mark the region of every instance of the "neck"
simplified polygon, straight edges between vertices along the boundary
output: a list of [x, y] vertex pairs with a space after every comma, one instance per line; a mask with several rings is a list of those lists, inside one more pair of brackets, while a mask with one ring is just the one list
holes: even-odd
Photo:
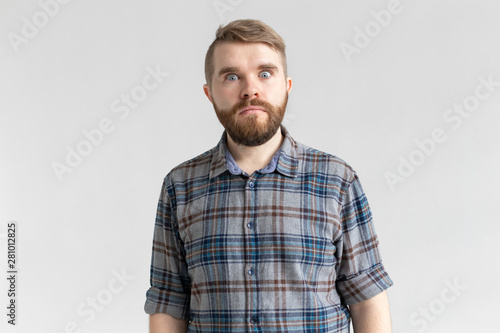
[[264, 168], [271, 160], [273, 156], [280, 147], [284, 138], [281, 132], [281, 128], [279, 128], [275, 135], [270, 140], [263, 144], [258, 146], [249, 146], [239, 145], [234, 142], [228, 134], [227, 137], [227, 142], [229, 151], [233, 157], [238, 166], [249, 175], [253, 174], [257, 170]]

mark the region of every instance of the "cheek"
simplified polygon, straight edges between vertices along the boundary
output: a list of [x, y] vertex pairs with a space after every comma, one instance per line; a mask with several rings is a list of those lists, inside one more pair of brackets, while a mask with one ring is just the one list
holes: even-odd
[[229, 94], [228, 94], [224, 92], [220, 91], [217, 93], [212, 95], [212, 99], [215, 104], [220, 108], [226, 109], [230, 107], [235, 103], [233, 100], [235, 98], [231, 98]]
[[287, 90], [287, 82], [281, 79], [274, 78], [274, 80], [272, 81], [267, 81], [264, 85], [263, 87], [265, 91], [269, 92], [269, 95], [277, 96], [281, 96], [285, 94]]
[[276, 87], [272, 90], [268, 90], [266, 96], [271, 100], [273, 104], [281, 103], [286, 94], [286, 89], [281, 87]]
[[234, 85], [220, 85], [216, 91], [214, 91], [215, 96], [219, 98], [220, 99], [227, 99], [231, 98], [237, 94], [238, 90], [238, 88], [236, 84], [232, 84]]

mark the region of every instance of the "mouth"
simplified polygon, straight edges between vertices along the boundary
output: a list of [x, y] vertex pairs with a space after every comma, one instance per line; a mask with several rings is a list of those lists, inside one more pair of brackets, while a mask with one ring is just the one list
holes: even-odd
[[250, 106], [242, 108], [239, 112], [239, 115], [245, 115], [256, 114], [266, 112], [263, 107], [257, 106]]

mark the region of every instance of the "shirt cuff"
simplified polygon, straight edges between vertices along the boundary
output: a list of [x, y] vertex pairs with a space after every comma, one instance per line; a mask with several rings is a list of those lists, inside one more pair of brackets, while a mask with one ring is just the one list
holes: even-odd
[[359, 274], [348, 278], [344, 280], [337, 281], [337, 288], [339, 293], [343, 298], [346, 304], [349, 305], [355, 304], [370, 299], [393, 285], [393, 281], [391, 280], [382, 263], [380, 263]]
[[146, 300], [144, 310], [147, 314], [164, 313], [174, 317], [178, 319], [186, 320], [190, 320], [189, 309], [189, 297], [179, 294], [174, 294], [170, 292], [168, 296], [166, 291], [155, 287], [151, 287], [146, 294]]

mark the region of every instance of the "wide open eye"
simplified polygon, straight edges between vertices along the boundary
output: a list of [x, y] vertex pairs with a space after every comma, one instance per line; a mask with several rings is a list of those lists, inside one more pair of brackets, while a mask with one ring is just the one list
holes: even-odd
[[271, 77], [271, 73], [268, 71], [264, 71], [260, 73], [259, 76], [260, 77], [266, 79], [270, 77]]
[[234, 74], [231, 74], [227, 75], [226, 79], [229, 81], [236, 81], [238, 78], [238, 76]]

